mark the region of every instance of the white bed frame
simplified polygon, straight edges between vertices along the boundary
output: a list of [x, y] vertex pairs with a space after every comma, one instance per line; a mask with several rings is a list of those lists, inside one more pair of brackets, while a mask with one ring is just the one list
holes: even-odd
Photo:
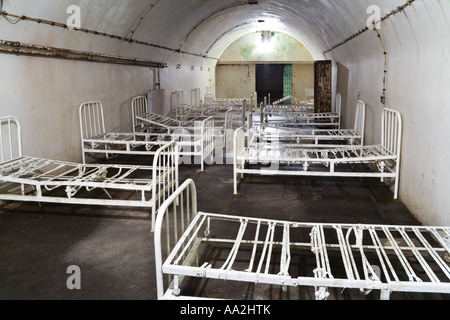
[[246, 124], [247, 119], [251, 116], [253, 109], [254, 97], [256, 93], [250, 97], [250, 99], [245, 98], [239, 99], [224, 99], [216, 100], [212, 94], [205, 94], [204, 102], [192, 103], [194, 102], [191, 95], [191, 104], [183, 104], [183, 91], [179, 90], [172, 93], [171, 100], [177, 103], [176, 107], [171, 106], [176, 110], [174, 118], [178, 121], [192, 121], [200, 117], [213, 117], [216, 130], [216, 142], [221, 141], [223, 142], [223, 148], [228, 149], [227, 144], [232, 145], [233, 135], [235, 129]]
[[[314, 100], [305, 100], [301, 101], [297, 99], [292, 96], [287, 96], [283, 98], [273, 102], [271, 104], [275, 109], [278, 104], [281, 107], [285, 106], [298, 107], [297, 111], [310, 112], [314, 112]], [[287, 100], [291, 100], [291, 104], [287, 105], [284, 104], [285, 100], [286, 102]]]
[[[332, 149], [319, 149], [296, 147], [283, 148], [275, 145], [271, 146], [264, 143], [246, 146], [245, 132], [242, 128], [235, 130], [234, 155], [234, 193], [238, 193], [238, 175], [243, 179], [245, 174], [269, 175], [310, 176], [353, 177], [378, 177], [383, 181], [388, 178], [394, 179], [394, 198], [398, 199], [401, 148], [402, 140], [402, 119], [399, 112], [389, 109], [384, 109], [382, 119], [382, 133], [381, 144], [368, 146], [355, 146]], [[338, 171], [338, 166], [347, 164], [376, 164], [378, 170], [373, 170], [367, 166], [371, 170], [354, 172]], [[268, 164], [272, 164], [271, 168], [261, 167], [260, 164]], [[257, 165], [261, 168], [246, 168], [247, 165]]]
[[103, 106], [100, 101], [87, 102], [80, 104], [79, 114], [83, 163], [86, 163], [86, 159], [87, 155], [104, 155], [107, 159], [111, 156], [116, 154], [139, 155], [155, 155], [160, 148], [170, 143], [170, 141], [158, 141], [148, 134], [139, 130], [142, 126], [136, 119], [137, 116], [147, 111], [147, 98], [143, 96], [133, 98], [131, 106], [133, 123], [133, 132], [110, 132], [106, 131]]
[[270, 143], [270, 141], [276, 141], [281, 146], [314, 147], [319, 148], [330, 147], [334, 148], [339, 147], [343, 147], [351, 145], [364, 145], [364, 138], [366, 114], [366, 103], [360, 100], [357, 104], [355, 116], [355, 121], [353, 129], [317, 129], [308, 127], [302, 128], [284, 128], [255, 125], [250, 131], [249, 140], [249, 144], [260, 143]]
[[146, 135], [150, 141], [175, 141], [179, 149], [179, 156], [199, 157], [202, 172], [209, 158], [211, 163], [214, 156], [216, 132], [214, 117], [199, 117], [188, 122], [180, 122], [174, 119], [149, 112], [148, 113], [135, 115], [135, 120], [136, 126], [149, 131]]
[[[155, 221], [157, 209], [178, 186], [178, 151], [175, 143], [169, 143], [159, 149], [155, 154], [152, 166], [140, 166], [105, 164], [101, 165], [91, 165], [23, 156], [22, 152], [21, 129], [19, 122], [14, 116], [0, 117], [1, 162], [0, 167], [0, 200], [9, 201], [69, 204], [151, 208], [152, 228]], [[101, 192], [92, 192], [97, 189]]]
[[225, 104], [242, 105], [245, 99], [248, 103], [250, 100], [250, 106], [252, 110], [254, 106], [255, 107], [258, 107], [256, 106], [257, 100], [257, 92], [252, 93], [249, 98], [217, 98], [212, 94], [205, 94], [204, 98], [204, 102], [207, 103], [220, 103], [222, 104], [227, 103]]
[[338, 92], [336, 100], [335, 111], [331, 112], [326, 112], [316, 113], [313, 108], [310, 102], [305, 102], [299, 105], [279, 105], [284, 101], [291, 97], [286, 97], [276, 102], [278, 104], [266, 104], [267, 98], [265, 101], [260, 107], [261, 119], [261, 123], [267, 126], [284, 127], [315, 126], [327, 128], [341, 129], [341, 115], [342, 109], [340, 92], [339, 94]]
[[[208, 279], [215, 286], [221, 286], [222, 281], [245, 285], [231, 293], [241, 295], [225, 298], [240, 300], [246, 289], [246, 284], [281, 286], [285, 290], [289, 287], [314, 287], [316, 300], [329, 299], [329, 288], [358, 289], [364, 294], [380, 290], [380, 299], [389, 300], [393, 292], [432, 293], [450, 294], [450, 227], [439, 227], [302, 223], [198, 212], [195, 182], [188, 180], [161, 206], [156, 223], [154, 237], [157, 289], [158, 299], [200, 300], [217, 298], [224, 299], [221, 295], [202, 296], [197, 290], [187, 287], [188, 278]], [[220, 258], [208, 258], [204, 249], [210, 250], [214, 247], [220, 248]], [[304, 261], [304, 267], [299, 269], [297, 261]], [[182, 293], [191, 290], [190, 297]]]

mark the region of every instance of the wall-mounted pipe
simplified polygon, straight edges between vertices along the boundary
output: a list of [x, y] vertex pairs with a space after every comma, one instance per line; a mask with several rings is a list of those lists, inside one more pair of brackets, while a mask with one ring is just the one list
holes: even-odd
[[[380, 32], [376, 27], [377, 24], [385, 21], [398, 13], [402, 12], [408, 7], [412, 5], [416, 0], [409, 0], [403, 5], [398, 7], [383, 17], [381, 17], [379, 21], [372, 21], [373, 29], [377, 34], [377, 36], [380, 41], [383, 50], [384, 60], [383, 86], [381, 100], [381, 104], [386, 105], [387, 101], [387, 81], [388, 73], [387, 69], [388, 59], [388, 55], [382, 36]], [[329, 49], [323, 52], [324, 55], [343, 45], [362, 34], [367, 31], [372, 29], [367, 26], [365, 28], [349, 37], [343, 41], [335, 45]]]
[[[92, 34], [122, 41], [156, 48], [170, 51], [182, 54], [190, 55], [204, 58], [209, 59], [215, 59], [209, 57], [205, 55], [199, 54], [183, 51], [179, 49], [175, 49], [168, 47], [137, 40], [115, 35], [88, 29], [82, 28], [73, 28], [72, 31], [83, 32], [88, 34]], [[36, 23], [49, 25], [54, 27], [58, 27], [66, 29], [70, 29], [66, 24], [53, 21], [35, 18], [22, 15], [22, 16], [14, 14], [9, 13], [1, 10], [1, 17], [3, 17], [9, 22], [14, 24], [22, 20], [27, 21], [36, 22]], [[17, 19], [12, 22], [11, 18]]]
[[[355, 38], [359, 36], [369, 30], [371, 30], [367, 25], [366, 27], [350, 36], [344, 40], [340, 42], [323, 52], [324, 55], [345, 44]], [[392, 17], [392, 16], [404, 11], [407, 7], [411, 6], [416, 0], [407, 0], [407, 2], [403, 5], [398, 7], [394, 10], [393, 10], [380, 19], [380, 21], [375, 21], [374, 24], [375, 24], [381, 21], [382, 22]]]
[[383, 90], [381, 98], [381, 103], [384, 105], [386, 105], [387, 93], [387, 74], [388, 54], [382, 36], [378, 29], [375, 29], [376, 32], [381, 44], [383, 50], [384, 58], [384, 64], [383, 83]]
[[0, 53], [7, 54], [22, 55], [43, 57], [83, 61], [128, 65], [155, 68], [163, 68], [167, 67], [167, 64], [160, 62], [156, 62], [148, 60], [108, 55], [90, 52], [79, 51], [31, 44], [25, 44], [23, 43], [5, 40], [0, 40]]

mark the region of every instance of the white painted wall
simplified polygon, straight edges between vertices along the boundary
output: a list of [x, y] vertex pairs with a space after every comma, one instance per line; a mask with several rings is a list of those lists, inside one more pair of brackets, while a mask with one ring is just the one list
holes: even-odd
[[[1, 54], [0, 58], [2, 69], [0, 73], [0, 116], [13, 115], [17, 117], [23, 126], [23, 148], [26, 155], [71, 161], [81, 161], [81, 148], [78, 109], [82, 102], [99, 101], [104, 105], [106, 130], [131, 130], [131, 101], [133, 97], [144, 94], [155, 88], [154, 73], [150, 68], [21, 56]], [[130, 44], [126, 42], [32, 22], [23, 21], [13, 24], [2, 18], [0, 22], [0, 39], [84, 51], [159, 61], [168, 63], [168, 68], [161, 70], [161, 88], [165, 89], [165, 104], [156, 108], [168, 113], [170, 93], [176, 90], [184, 90], [188, 99], [191, 89], [199, 87], [204, 95], [206, 79], [210, 77], [208, 72], [200, 70], [205, 64], [205, 59], [199, 57], [182, 55], [169, 51], [137, 44]], [[127, 6], [123, 7], [124, 1], [52, 1], [5, 0], [3, 9], [11, 13], [51, 20], [64, 23], [69, 16], [65, 11], [70, 4], [79, 4], [82, 9], [82, 28], [104, 31], [122, 36], [122, 30], [128, 30], [145, 4], [133, 1]]]
[[[423, 224], [450, 225], [450, 210], [448, 193], [450, 189], [450, 152], [448, 138], [450, 131], [450, 92], [449, 88], [450, 82], [450, 26], [449, 22], [450, 5], [448, 1], [416, 1], [413, 7], [383, 23], [380, 32], [388, 53], [387, 86], [387, 107], [400, 111], [404, 121], [404, 139], [400, 186], [400, 198]], [[349, 68], [349, 94], [344, 123], [351, 126], [357, 98], [367, 101], [368, 109], [367, 143], [380, 143], [380, 119], [383, 106], [380, 101], [382, 85], [384, 57], [382, 48], [375, 32], [370, 31], [331, 52], [332, 58]]]
[[218, 65], [216, 68], [216, 98], [249, 98], [255, 91], [255, 64], [250, 65]]
[[0, 75], [0, 94], [1, 98], [0, 116], [13, 115], [17, 117], [22, 124], [23, 132], [23, 150], [26, 155], [40, 157], [47, 157], [60, 160], [81, 161], [81, 149], [78, 109], [82, 102], [98, 100], [102, 102], [104, 108], [106, 126], [108, 130], [129, 128], [129, 122], [131, 118], [130, 107], [132, 97], [146, 92], [152, 85], [152, 71], [148, 69], [115, 65], [97, 64], [59, 60], [7, 55], [1, 55], [2, 71]]

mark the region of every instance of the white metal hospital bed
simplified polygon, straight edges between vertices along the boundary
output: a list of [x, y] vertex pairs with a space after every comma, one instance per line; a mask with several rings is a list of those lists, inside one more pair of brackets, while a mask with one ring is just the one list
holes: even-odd
[[[293, 107], [293, 110], [307, 112], [314, 112], [314, 100], [302, 100], [302, 101], [297, 99], [292, 96], [287, 96], [280, 99], [269, 104], [272, 106], [273, 111], [276, 111], [278, 105], [281, 108], [278, 110], [283, 110], [282, 107]], [[290, 102], [289, 105], [285, 103]]]
[[314, 147], [341, 147], [351, 145], [364, 145], [364, 137], [366, 114], [366, 103], [360, 100], [357, 104], [353, 129], [320, 129], [312, 127], [294, 128], [296, 127], [273, 127], [262, 125], [254, 125], [249, 134], [249, 144], [260, 143], [276, 143], [283, 146]]
[[[379, 291], [381, 299], [390, 299], [395, 292], [450, 294], [450, 228], [446, 227], [305, 223], [264, 219], [199, 212], [197, 208], [196, 186], [192, 180], [187, 180], [161, 207], [156, 221], [154, 237], [156, 272], [158, 299], [228, 299], [241, 300], [250, 285], [259, 286], [278, 286], [284, 290], [291, 288], [313, 288], [315, 299], [322, 300], [330, 298], [330, 288], [361, 290], [361, 295]], [[209, 281], [211, 286], [232, 288], [225, 295], [224, 290], [206, 290]]]
[[[342, 110], [341, 99], [341, 94], [337, 92], [336, 100], [335, 111], [329, 112], [315, 112], [311, 104], [307, 102], [299, 105], [266, 104], [266, 100], [260, 106], [261, 125], [272, 127], [286, 127], [290, 128], [294, 127], [315, 126], [326, 128], [341, 129], [341, 114]], [[277, 102], [278, 103], [283, 102], [283, 98]]]
[[162, 203], [178, 186], [178, 155], [176, 143], [170, 143], [158, 149], [154, 157], [153, 164], [148, 166], [140, 166], [105, 164], [92, 165], [23, 156], [22, 151], [21, 128], [19, 122], [14, 116], [0, 117], [0, 152], [0, 200], [25, 202], [29, 201], [34, 202], [87, 205], [151, 208], [152, 224], [153, 227], [157, 210]]
[[147, 131], [146, 135], [150, 141], [156, 141], [161, 143], [165, 141], [175, 141], [179, 149], [179, 155], [182, 157], [195, 157], [201, 166], [201, 171], [204, 171], [205, 164], [214, 157], [216, 133], [215, 122], [213, 117], [198, 117], [187, 122], [182, 122], [172, 118], [163, 116], [149, 112], [142, 114], [138, 114], [134, 116], [134, 120], [138, 127], [142, 128]]
[[[377, 177], [383, 179], [394, 179], [394, 198], [397, 199], [398, 195], [402, 133], [402, 119], [399, 112], [389, 109], [384, 109], [382, 119], [382, 136], [380, 145], [360, 146], [353, 146], [329, 149], [317, 148], [290, 147], [256, 143], [246, 146], [245, 131], [241, 128], [236, 130], [234, 146], [234, 191], [237, 195], [238, 175], [242, 178], [247, 174], [267, 175], [312, 176], [353, 177]], [[351, 172], [338, 169], [347, 164], [367, 164], [367, 170], [360, 170]], [[376, 170], [372, 169], [369, 165], [376, 165]], [[270, 163], [270, 168], [266, 166]]]
[[86, 155], [104, 155], [107, 159], [111, 155], [127, 154], [130, 155], [155, 155], [160, 148], [170, 143], [170, 141], [166, 141], [158, 140], [142, 130], [140, 123], [136, 121], [136, 117], [147, 112], [147, 100], [144, 95], [133, 98], [131, 106], [131, 114], [133, 121], [133, 132], [110, 132], [106, 130], [103, 107], [100, 101], [87, 102], [80, 104], [79, 114], [81, 138], [83, 163], [86, 163]]

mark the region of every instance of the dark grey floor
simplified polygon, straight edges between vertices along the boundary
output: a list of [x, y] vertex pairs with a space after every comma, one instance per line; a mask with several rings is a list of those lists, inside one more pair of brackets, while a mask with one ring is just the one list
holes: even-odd
[[[41, 300], [51, 299], [60, 300], [152, 300], [156, 299], [153, 239], [150, 220], [146, 211], [136, 209], [130, 210], [107, 208], [56, 205], [27, 203], [13, 209], [0, 212], [0, 299]], [[394, 200], [391, 191], [376, 179], [343, 178], [339, 179], [323, 178], [247, 177], [239, 188], [239, 195], [233, 195], [232, 166], [226, 165], [207, 166], [205, 173], [198, 172], [198, 166], [182, 166], [180, 170], [180, 183], [192, 177], [198, 188], [198, 206], [201, 211], [303, 222], [386, 224], [414, 225], [419, 224], [402, 203]], [[81, 273], [81, 290], [69, 290], [66, 285], [68, 277], [67, 268], [72, 265], [80, 266]], [[392, 296], [393, 299], [447, 299], [447, 296], [402, 294]], [[275, 289], [270, 289], [263, 292], [259, 298], [272, 299], [290, 299]], [[348, 293], [337, 292], [334, 299], [354, 298]], [[375, 299], [376, 295], [363, 296], [357, 294], [355, 299]], [[313, 295], [305, 294], [301, 298], [313, 299]], [[221, 290], [228, 290], [225, 283]]]

